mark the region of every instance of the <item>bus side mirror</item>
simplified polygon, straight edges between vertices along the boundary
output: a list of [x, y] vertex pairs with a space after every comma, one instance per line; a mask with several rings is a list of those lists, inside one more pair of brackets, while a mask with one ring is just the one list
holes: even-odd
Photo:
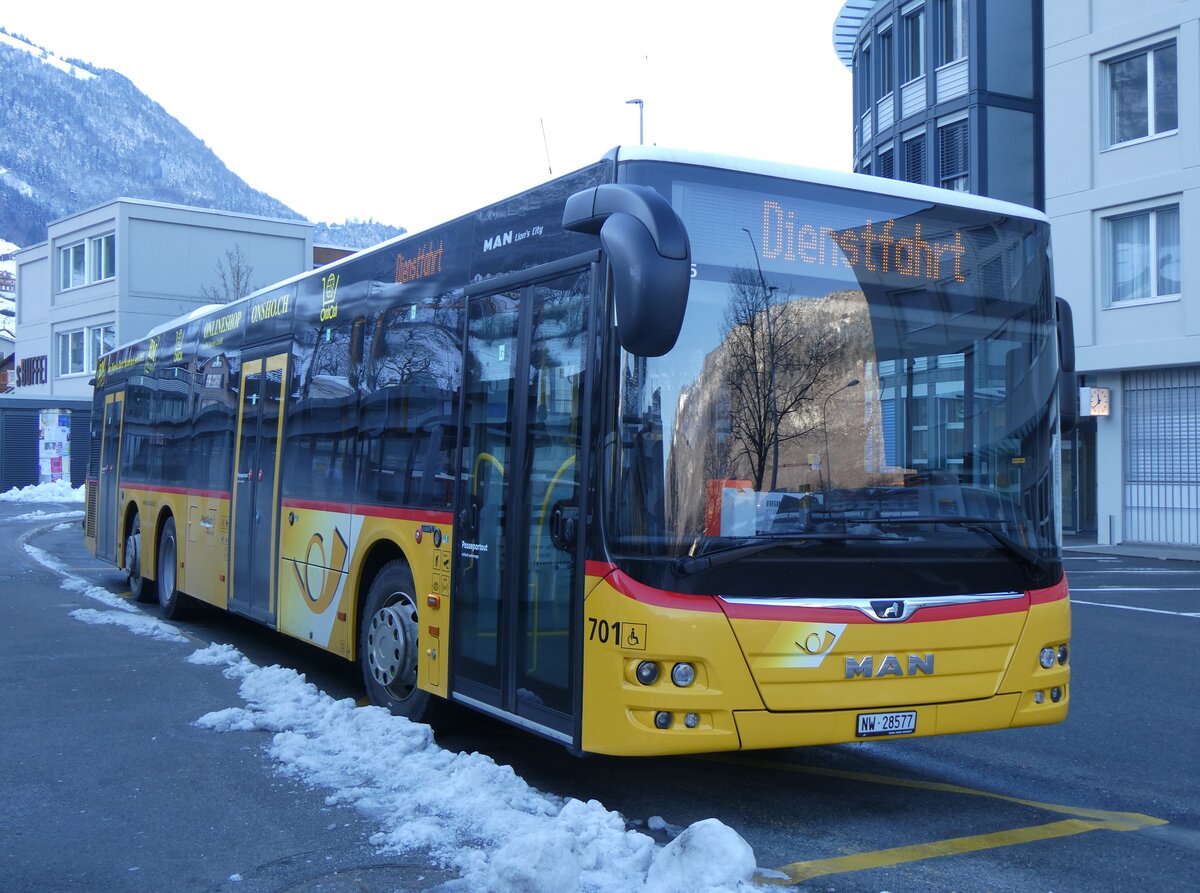
[[1060, 362], [1059, 391], [1060, 430], [1062, 434], [1069, 434], [1076, 428], [1079, 416], [1079, 401], [1077, 384], [1075, 346], [1072, 310], [1068, 302], [1060, 297], [1055, 297], [1056, 321]]
[[626, 350], [640, 356], [663, 356], [674, 346], [682, 326], [691, 280], [690, 244], [682, 222], [666, 200], [649, 187], [609, 183], [570, 195], [564, 208], [563, 225], [566, 230], [598, 234], [610, 261], [619, 341]]

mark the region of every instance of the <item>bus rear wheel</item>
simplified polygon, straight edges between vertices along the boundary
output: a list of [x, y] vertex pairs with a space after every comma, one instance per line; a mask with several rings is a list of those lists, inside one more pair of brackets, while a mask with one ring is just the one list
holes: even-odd
[[180, 619], [185, 612], [186, 597], [177, 590], [178, 548], [175, 521], [171, 518], [167, 518], [159, 538], [157, 567], [158, 571], [158, 600], [163, 618], [168, 619]]
[[139, 515], [135, 515], [133, 519], [125, 545], [125, 569], [128, 575], [128, 582], [133, 599], [138, 602], [148, 602], [154, 599], [156, 593], [155, 582], [144, 577], [142, 567], [142, 539]]
[[374, 704], [385, 707], [393, 714], [418, 722], [425, 721], [430, 708], [430, 694], [417, 688], [419, 628], [417, 603], [411, 571], [405, 562], [398, 560], [386, 564], [373, 581], [365, 601], [359, 629], [359, 661], [369, 700]]

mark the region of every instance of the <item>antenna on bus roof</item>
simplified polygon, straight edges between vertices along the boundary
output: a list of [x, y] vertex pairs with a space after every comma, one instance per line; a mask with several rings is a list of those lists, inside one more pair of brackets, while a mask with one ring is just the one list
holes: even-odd
[[539, 118], [539, 122], [541, 126], [549, 174], [553, 177], [553, 172], [548, 147], [548, 142], [543, 118]]

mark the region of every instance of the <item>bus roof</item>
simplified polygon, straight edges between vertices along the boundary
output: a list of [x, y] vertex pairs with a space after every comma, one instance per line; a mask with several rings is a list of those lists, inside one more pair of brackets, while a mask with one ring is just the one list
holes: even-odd
[[982, 211], [993, 214], [1019, 217], [1049, 223], [1045, 213], [1031, 207], [991, 198], [881, 177], [806, 167], [787, 163], [652, 146], [622, 145], [612, 151], [618, 163], [637, 161], [665, 162], [723, 169], [801, 181]]

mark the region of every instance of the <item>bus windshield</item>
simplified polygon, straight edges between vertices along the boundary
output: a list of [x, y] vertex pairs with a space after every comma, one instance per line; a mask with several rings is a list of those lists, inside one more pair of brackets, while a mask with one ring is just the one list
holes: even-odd
[[1046, 223], [990, 210], [980, 202], [945, 203], [753, 174], [651, 163], [626, 164], [624, 179], [652, 186], [668, 197], [688, 228], [694, 273], [683, 330], [672, 352], [654, 359], [622, 353], [614, 432], [605, 459], [605, 538], [612, 560], [642, 582], [678, 591], [754, 596], [929, 595], [967, 591], [1020, 591], [1053, 584], [1062, 576], [1053, 463], [1057, 447], [1057, 348]]

